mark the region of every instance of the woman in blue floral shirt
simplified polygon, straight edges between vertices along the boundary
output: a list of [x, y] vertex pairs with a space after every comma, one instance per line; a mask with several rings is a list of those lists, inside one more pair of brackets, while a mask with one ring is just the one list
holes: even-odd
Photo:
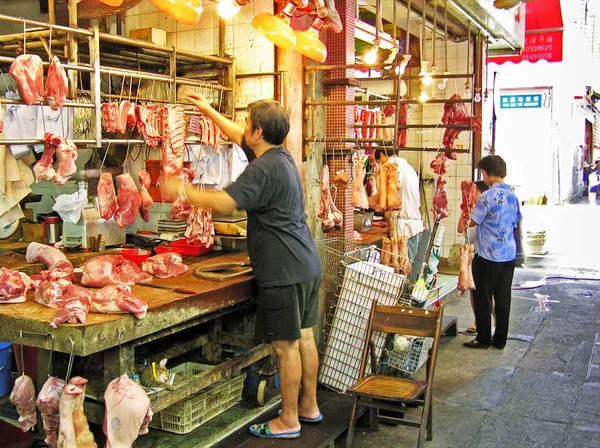
[[[492, 345], [499, 349], [505, 348], [508, 332], [511, 302], [511, 289], [516, 257], [516, 246], [514, 231], [520, 219], [520, 209], [519, 202], [511, 187], [504, 183], [506, 172], [506, 162], [499, 156], [492, 155], [481, 159], [478, 165], [484, 181], [490, 188], [480, 196], [471, 214], [471, 226], [477, 226], [477, 237], [475, 241], [476, 256], [473, 262], [473, 275], [476, 287], [475, 292], [475, 313], [477, 336], [472, 342], [463, 343], [466, 347], [487, 349]], [[492, 295], [495, 301], [496, 327], [493, 338], [491, 334], [491, 317]]]

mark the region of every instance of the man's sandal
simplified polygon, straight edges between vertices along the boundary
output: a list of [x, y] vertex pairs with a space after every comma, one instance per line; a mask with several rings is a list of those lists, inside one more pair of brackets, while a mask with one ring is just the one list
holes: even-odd
[[267, 422], [249, 426], [249, 430], [250, 434], [260, 438], [267, 439], [294, 439], [300, 437], [300, 431], [273, 434], [270, 429], [270, 422]]

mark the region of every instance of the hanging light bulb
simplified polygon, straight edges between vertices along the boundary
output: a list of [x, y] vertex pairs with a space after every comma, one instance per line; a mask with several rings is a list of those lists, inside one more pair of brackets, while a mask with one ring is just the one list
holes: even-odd
[[274, 15], [266, 12], [260, 13], [253, 17], [250, 24], [262, 35], [281, 48], [288, 51], [292, 51], [296, 43], [296, 37], [293, 30], [290, 26], [290, 21], [293, 14], [297, 7], [292, 1], [288, 1], [280, 14]]
[[380, 41], [379, 39], [375, 39], [373, 45], [370, 50], [366, 53], [364, 57], [365, 63], [369, 64], [373, 64], [377, 62], [378, 51], [379, 47]]
[[200, 20], [203, 10], [202, 0], [152, 0], [153, 3], [166, 14], [174, 18], [175, 20], [188, 25], [196, 25]]
[[219, 16], [224, 19], [230, 19], [238, 13], [243, 5], [237, 0], [221, 0], [218, 2], [217, 11]]
[[422, 61], [421, 64], [421, 70], [419, 74], [420, 77], [421, 75], [421, 82], [426, 86], [430, 85], [433, 81], [433, 80], [430, 75], [428, 69], [429, 61]]
[[423, 103], [424, 102], [428, 101], [430, 99], [429, 96], [425, 90], [422, 90], [419, 97], [419, 101]]
[[404, 74], [409, 61], [410, 61], [411, 57], [411, 55], [403, 55], [403, 59], [399, 66], [396, 67], [395, 70], [396, 75], [402, 75]]
[[465, 83], [463, 98], [466, 99], [470, 99], [472, 94], [471, 93], [471, 89], [469, 80], [468, 79]]
[[482, 99], [481, 94], [481, 90], [480, 88], [476, 88], [475, 91], [474, 101], [477, 103], [481, 102]]
[[[444, 77], [443, 80], [442, 78], [438, 84], [438, 89], [441, 90], [445, 90], [447, 86], [448, 78]], [[449, 75], [451, 73], [448, 71], [444, 71], [443, 74], [445, 76]]]

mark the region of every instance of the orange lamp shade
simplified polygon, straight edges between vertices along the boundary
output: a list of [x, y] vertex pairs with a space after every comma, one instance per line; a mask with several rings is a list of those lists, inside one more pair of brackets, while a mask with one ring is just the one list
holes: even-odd
[[274, 15], [264, 12], [258, 14], [252, 18], [251, 23], [254, 28], [261, 34], [279, 47], [288, 51], [292, 51], [296, 43], [296, 36], [290, 25], [290, 19], [285, 15], [280, 14]]
[[295, 30], [296, 39], [296, 43], [294, 50], [315, 61], [322, 63], [324, 62], [327, 56], [327, 50], [324, 44], [319, 38], [319, 30], [313, 26], [304, 31]]
[[100, 0], [101, 2], [109, 6], [114, 7], [118, 7], [122, 5], [123, 1], [124, 0]]
[[179, 22], [189, 25], [196, 25], [199, 21], [203, 11], [202, 0], [152, 0], [153, 3], [166, 14], [172, 17]]

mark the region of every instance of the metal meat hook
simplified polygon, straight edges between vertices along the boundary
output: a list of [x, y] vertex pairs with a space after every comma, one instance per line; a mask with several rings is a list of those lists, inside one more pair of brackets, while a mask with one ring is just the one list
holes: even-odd
[[24, 334], [29, 336], [44, 337], [52, 337], [52, 343], [50, 351], [49, 359], [48, 364], [48, 377], [51, 376], [52, 370], [52, 358], [55, 346], [55, 339], [54, 335], [50, 332], [44, 333], [21, 331], [23, 330], [12, 330], [19, 335], [21, 350], [21, 360], [23, 372], [24, 375], [24, 363], [23, 346], [22, 339]]
[[74, 350], [75, 344], [73, 339], [70, 335], [67, 339], [67, 341], [71, 344], [71, 348], [70, 353], [68, 364], [67, 371], [65, 379], [65, 383], [68, 383], [68, 381], [70, 377], [74, 358]]

